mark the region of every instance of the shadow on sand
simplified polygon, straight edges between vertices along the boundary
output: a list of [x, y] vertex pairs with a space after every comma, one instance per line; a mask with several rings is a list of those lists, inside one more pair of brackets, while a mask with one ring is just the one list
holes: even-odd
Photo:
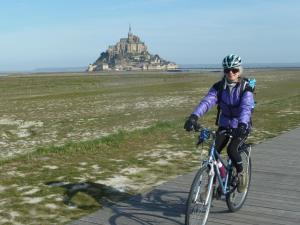
[[[71, 183], [67, 183], [59, 181], [50, 181], [45, 184], [52, 187], [60, 187], [65, 189], [63, 200], [64, 204], [72, 207], [76, 207], [82, 209], [100, 208], [104, 204], [121, 201], [133, 196], [125, 192], [122, 192], [107, 185], [90, 182]], [[78, 195], [85, 196], [92, 199], [100, 205], [95, 206], [95, 204], [88, 204], [87, 202], [73, 201]]]
[[[74, 206], [83, 209], [91, 209], [92, 206], [84, 205], [79, 205], [71, 200], [78, 194], [83, 193], [94, 199], [100, 205], [104, 206], [102, 209], [78, 221], [74, 221], [72, 224], [88, 225], [92, 224], [125, 225], [123, 224], [134, 225], [149, 225], [166, 224], [183, 225], [185, 218], [186, 200], [188, 195], [188, 191], [179, 191], [170, 189], [160, 189], [159, 187], [144, 195], [137, 195], [133, 196], [127, 193], [119, 191], [111, 187], [104, 185], [90, 182], [74, 183], [66, 183], [53, 181], [46, 184], [50, 186], [61, 187], [65, 189], [64, 198], [64, 203], [69, 206]], [[227, 213], [228, 211], [225, 202], [214, 200], [211, 210], [211, 215], [221, 213]]]

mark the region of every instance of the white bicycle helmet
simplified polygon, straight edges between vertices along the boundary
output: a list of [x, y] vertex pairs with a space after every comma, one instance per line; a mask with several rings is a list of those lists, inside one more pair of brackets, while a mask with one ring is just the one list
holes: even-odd
[[237, 55], [233, 54], [229, 54], [231, 55], [227, 55], [223, 60], [222, 65], [223, 63], [223, 68], [225, 69], [236, 68], [240, 68], [242, 63], [241, 61], [241, 57]]

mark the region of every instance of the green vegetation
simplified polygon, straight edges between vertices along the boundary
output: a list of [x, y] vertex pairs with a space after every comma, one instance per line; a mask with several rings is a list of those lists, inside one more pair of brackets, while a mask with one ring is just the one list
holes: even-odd
[[[120, 74], [108, 75], [58, 74], [0, 78], [1, 93], [0, 98], [1, 166], [0, 199], [0, 224], [63, 224], [99, 209], [104, 202], [121, 201], [129, 196], [141, 193], [163, 182], [192, 170], [199, 165], [201, 151], [195, 148], [196, 135], [185, 133], [183, 129], [184, 119], [193, 109], [212, 84], [222, 75], [218, 73], [204, 72], [203, 73], [171, 74]], [[256, 78], [258, 83], [256, 96], [257, 104], [254, 115], [255, 128], [250, 141], [257, 143], [300, 125], [300, 70], [257, 70], [244, 72]], [[213, 127], [216, 111], [214, 109], [200, 121], [207, 126]]]

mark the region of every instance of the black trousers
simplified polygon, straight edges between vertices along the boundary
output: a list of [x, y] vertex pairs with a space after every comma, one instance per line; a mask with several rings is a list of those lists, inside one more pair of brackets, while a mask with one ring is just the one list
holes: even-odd
[[221, 152], [226, 145], [228, 144], [227, 149], [227, 153], [230, 158], [232, 161], [237, 171], [237, 173], [239, 173], [243, 171], [242, 159], [239, 152], [238, 151], [239, 146], [243, 144], [246, 139], [247, 139], [249, 132], [248, 132], [240, 137], [233, 137], [228, 145], [229, 137], [225, 135], [223, 131], [227, 129], [220, 127], [217, 132], [216, 135], [216, 142], [215, 147], [218, 153], [222, 153]]

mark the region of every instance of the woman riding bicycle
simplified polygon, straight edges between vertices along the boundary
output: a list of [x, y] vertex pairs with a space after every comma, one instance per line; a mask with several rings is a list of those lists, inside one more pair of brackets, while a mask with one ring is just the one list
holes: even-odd
[[224, 75], [223, 79], [213, 85], [206, 96], [202, 100], [184, 124], [184, 129], [190, 131], [199, 127], [197, 120], [201, 117], [213, 107], [218, 104], [221, 113], [217, 119], [218, 130], [216, 134], [216, 150], [220, 153], [227, 144], [230, 138], [225, 134], [224, 130], [232, 129], [232, 138], [227, 148], [227, 153], [236, 169], [238, 177], [238, 184], [237, 188], [238, 192], [243, 192], [247, 186], [247, 181], [245, 172], [243, 170], [242, 159], [240, 154], [238, 151], [239, 146], [244, 142], [250, 132], [251, 126], [251, 115], [254, 103], [253, 92], [247, 80], [241, 78], [242, 71], [241, 59], [238, 55], [230, 54], [223, 59], [223, 63]]

